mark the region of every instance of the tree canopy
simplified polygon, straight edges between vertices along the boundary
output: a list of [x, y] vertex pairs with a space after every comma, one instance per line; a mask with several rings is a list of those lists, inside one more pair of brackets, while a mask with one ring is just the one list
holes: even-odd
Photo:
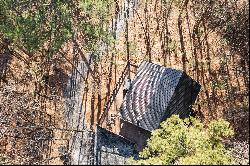
[[12, 44], [21, 48], [32, 54], [44, 49], [51, 55], [55, 54], [61, 47], [63, 43], [71, 39], [76, 35], [81, 35], [86, 42], [86, 47], [93, 47], [100, 40], [112, 37], [108, 32], [105, 25], [109, 25], [109, 17], [112, 13], [112, 1], [108, 0], [75, 0], [71, 1], [63, 0], [49, 0], [27, 1], [17, 0], [19, 1], [11, 0], [0, 0], [0, 31], [4, 37], [10, 40]]
[[211, 121], [209, 125], [205, 128], [203, 124], [199, 120], [192, 117], [182, 120], [177, 115], [173, 115], [172, 117], [161, 123], [161, 128], [153, 131], [151, 138], [147, 141], [147, 146], [140, 154], [141, 159], [136, 161], [131, 159], [127, 160], [129, 164], [150, 165], [158, 164], [162, 165], [177, 164], [186, 164], [203, 165], [234, 164], [235, 162], [234, 158], [231, 156], [230, 152], [225, 147], [222, 142], [223, 139], [229, 137], [233, 135], [233, 131], [228, 122], [222, 119], [215, 120]]

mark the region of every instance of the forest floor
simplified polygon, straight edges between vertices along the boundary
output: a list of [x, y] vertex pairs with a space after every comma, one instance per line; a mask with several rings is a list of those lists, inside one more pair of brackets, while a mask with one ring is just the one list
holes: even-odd
[[[226, 5], [209, 9], [206, 17], [201, 19], [200, 11], [203, 7], [196, 1], [191, 1], [181, 13], [177, 5], [165, 5], [160, 1], [154, 0], [146, 4], [141, 2], [134, 16], [129, 22], [129, 35], [131, 63], [138, 66], [145, 59], [164, 66], [183, 70], [195, 80], [201, 84], [202, 88], [194, 107], [200, 119], [206, 124], [212, 119], [223, 118], [229, 121], [235, 131], [235, 136], [231, 139], [224, 142], [231, 149], [240, 162], [244, 160], [249, 160], [249, 95], [249, 70], [246, 57], [245, 35], [246, 29], [244, 23], [249, 21], [245, 1], [239, 1], [235, 4]], [[2, 117], [0, 125], [0, 133], [5, 133], [0, 138], [0, 158], [0, 165], [3, 160], [14, 159], [14, 163], [37, 163], [43, 158], [52, 158], [49, 164], [62, 164], [59, 150], [72, 132], [63, 132], [54, 129], [52, 142], [45, 142], [41, 145], [33, 138], [40, 137], [32, 134], [38, 131], [16, 128], [18, 126], [39, 125], [47, 125], [47, 129], [39, 131], [43, 135], [50, 137], [51, 132], [50, 128], [66, 128], [65, 115], [64, 92], [71, 74], [73, 49], [72, 43], [67, 43], [55, 57], [49, 62], [44, 58], [37, 56], [30, 57], [21, 52], [9, 52], [0, 46], [0, 75], [5, 77], [0, 77], [0, 117]], [[101, 58], [98, 64], [92, 64], [91, 68], [95, 71], [95, 75], [101, 80], [98, 84], [91, 75], [86, 82], [85, 106], [86, 110], [86, 123], [96, 125], [103, 111], [105, 105], [123, 71], [127, 61], [125, 31], [111, 51]], [[117, 115], [123, 99], [121, 88], [109, 112], [109, 117], [113, 114]], [[108, 128], [104, 122], [104, 126], [115, 133], [119, 133], [119, 121]], [[231, 14], [227, 25], [223, 20], [226, 12]], [[136, 72], [136, 68], [132, 68], [132, 78]], [[27, 65], [24, 61], [29, 61], [31, 65]], [[38, 145], [39, 149], [31, 148]], [[43, 75], [47, 69], [48, 75]], [[50, 151], [51, 156], [45, 156]], [[165, 18], [169, 10], [169, 16]], [[229, 26], [233, 32], [228, 30]]]

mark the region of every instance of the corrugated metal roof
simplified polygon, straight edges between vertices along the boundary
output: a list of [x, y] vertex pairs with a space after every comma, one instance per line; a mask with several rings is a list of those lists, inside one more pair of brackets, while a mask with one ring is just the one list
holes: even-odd
[[198, 94], [200, 89], [200, 85], [183, 72], [179, 70], [168, 68], [155, 64], [144, 61], [140, 66], [134, 79], [132, 82], [132, 85], [130, 89], [127, 93], [122, 104], [120, 112], [123, 119], [127, 121], [145, 129], [151, 131], [159, 127], [160, 123], [168, 117], [174, 113], [178, 114], [182, 117], [187, 117], [191, 106], [194, 102]]

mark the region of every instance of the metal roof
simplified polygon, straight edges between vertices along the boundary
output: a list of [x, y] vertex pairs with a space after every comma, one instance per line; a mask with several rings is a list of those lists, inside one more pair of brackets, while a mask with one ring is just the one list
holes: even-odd
[[200, 85], [187, 75], [183, 71], [170, 68], [166, 68], [162, 66], [144, 61], [140, 66], [130, 88], [125, 97], [120, 110], [121, 116], [123, 119], [146, 130], [151, 131], [159, 127], [160, 123], [167, 118], [173, 114], [178, 114], [182, 117], [187, 117], [189, 113], [191, 106], [194, 102], [198, 94], [200, 89]]

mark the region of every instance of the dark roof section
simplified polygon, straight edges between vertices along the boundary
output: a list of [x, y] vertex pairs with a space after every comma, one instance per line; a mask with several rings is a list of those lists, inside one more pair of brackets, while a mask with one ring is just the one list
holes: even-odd
[[161, 122], [173, 114], [178, 114], [182, 117], [188, 117], [191, 106], [195, 101], [198, 94], [201, 86], [182, 71], [169, 68], [162, 67], [162, 66], [144, 61], [140, 66], [134, 79], [132, 82], [132, 87], [127, 93], [122, 104], [120, 111], [121, 115], [123, 119], [146, 130], [151, 131], [159, 127]]
[[132, 157], [136, 159], [139, 157], [138, 152], [136, 152], [134, 148], [135, 144], [126, 139], [107, 130], [98, 126], [97, 125], [97, 130], [96, 135], [97, 133], [96, 150], [97, 154], [96, 155], [96, 164], [99, 165], [121, 165], [125, 164], [125, 160], [130, 157]]

